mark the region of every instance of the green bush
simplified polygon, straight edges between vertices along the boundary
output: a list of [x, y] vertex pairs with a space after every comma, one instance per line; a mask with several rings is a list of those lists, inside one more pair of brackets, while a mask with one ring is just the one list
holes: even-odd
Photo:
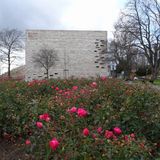
[[137, 69], [136, 74], [138, 76], [144, 76], [152, 74], [151, 73], [151, 67], [149, 66], [143, 66], [145, 67], [141, 66]]
[[[144, 88], [137, 86], [128, 85], [121, 81], [112, 79], [99, 78], [94, 81], [83, 79], [59, 80], [26, 82], [8, 81], [0, 83], [0, 120], [1, 136], [13, 139], [18, 138], [22, 138], [24, 143], [26, 140], [26, 151], [38, 159], [72, 159], [76, 160], [81, 159], [102, 159], [121, 159], [125, 160], [132, 159], [155, 159], [160, 156], [160, 138], [159, 134], [160, 126], [160, 94], [154, 92], [148, 88]], [[49, 144], [49, 142], [54, 138], [58, 139], [57, 149], [53, 150]], [[118, 127], [123, 131], [119, 136], [114, 133], [114, 127]], [[106, 138], [106, 130], [113, 132], [113, 136]], [[84, 128], [88, 128], [89, 132], [87, 136], [82, 135]], [[101, 133], [97, 132], [97, 128], [102, 127]], [[83, 113], [79, 113], [81, 109]], [[36, 124], [39, 122], [40, 126]], [[136, 135], [133, 137], [130, 135]]]

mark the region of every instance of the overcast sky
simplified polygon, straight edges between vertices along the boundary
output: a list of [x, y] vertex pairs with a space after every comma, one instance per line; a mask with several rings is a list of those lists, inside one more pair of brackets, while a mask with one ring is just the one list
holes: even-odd
[[80, 29], [87, 30], [105, 30], [112, 31], [113, 24], [116, 20], [121, 9], [128, 0], [0, 0], [0, 28], [7, 28], [30, 29], [67, 29], [72, 30], [72, 29], [76, 30]]
[[[27, 29], [49, 29], [66, 30], [64, 29], [71, 30], [105, 30], [109, 32], [109, 38], [113, 29], [113, 24], [117, 19], [121, 9], [123, 8], [127, 0], [0, 0], [0, 28], [15, 28], [24, 30]], [[21, 63], [25, 63], [22, 60]]]

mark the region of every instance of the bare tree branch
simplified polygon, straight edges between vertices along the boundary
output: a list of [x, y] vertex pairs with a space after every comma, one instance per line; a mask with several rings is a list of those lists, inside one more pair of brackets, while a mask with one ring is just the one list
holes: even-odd
[[7, 30], [9, 29], [5, 29], [0, 31], [0, 47], [1, 61], [3, 62], [7, 62], [8, 66], [8, 77], [12, 76], [10, 74], [10, 70], [12, 62], [13, 62], [12, 57], [11, 55], [15, 52], [23, 50], [24, 46], [23, 39], [24, 35], [22, 31], [19, 31], [15, 29]]
[[56, 63], [57, 60], [58, 62], [58, 57], [55, 50], [51, 49], [42, 48], [39, 52], [40, 53], [36, 54], [33, 58], [33, 62], [35, 63], [35, 66], [42, 68], [44, 68], [46, 72], [47, 76], [47, 80], [49, 77], [49, 69], [55, 65]]
[[135, 46], [142, 49], [144, 54], [146, 57], [152, 69], [152, 75], [151, 80], [153, 81], [157, 76], [158, 72], [160, 68], [159, 60], [160, 58], [160, 5], [158, 1], [156, 0], [130, 0], [128, 4], [127, 5], [125, 10], [121, 16], [121, 24], [119, 28], [124, 32], [130, 33], [132, 37], [136, 38], [135, 39], [134, 44], [135, 42]]

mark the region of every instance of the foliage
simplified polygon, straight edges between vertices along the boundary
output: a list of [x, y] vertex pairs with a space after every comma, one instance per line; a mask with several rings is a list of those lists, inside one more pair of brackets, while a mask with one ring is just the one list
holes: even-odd
[[160, 79], [158, 79], [154, 81], [155, 86], [156, 85], [159, 85], [160, 87]]
[[138, 76], [144, 76], [152, 74], [151, 73], [151, 68], [149, 66], [145, 66], [143, 67], [141, 66], [137, 69], [136, 74]]
[[26, 143], [26, 151], [38, 159], [64, 159], [68, 160], [89, 159], [93, 160], [98, 158], [103, 160], [110, 159], [121, 159], [125, 160], [132, 159], [155, 159], [160, 156], [160, 138], [159, 134], [160, 126], [160, 95], [146, 87], [142, 88], [126, 84], [120, 80], [108, 79], [104, 78], [99, 78], [94, 81], [84, 79], [80, 79], [41, 81], [24, 82], [12, 81], [2, 81], [0, 84], [0, 121], [1, 135], [5, 138], [11, 139], [20, 138]]

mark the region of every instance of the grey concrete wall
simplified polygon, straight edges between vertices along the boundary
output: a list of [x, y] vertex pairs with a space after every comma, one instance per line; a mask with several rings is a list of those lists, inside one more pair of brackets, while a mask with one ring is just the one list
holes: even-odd
[[56, 65], [49, 70], [50, 78], [58, 78], [79, 77], [95, 77], [98, 75], [108, 75], [107, 64], [103, 64], [102, 60], [105, 58], [105, 54], [101, 54], [101, 51], [106, 47], [107, 33], [106, 31], [75, 31], [45, 30], [27, 30], [26, 33], [26, 75], [26, 80], [29, 81], [35, 79], [45, 79], [44, 68], [37, 68], [33, 62], [33, 57], [37, 54], [39, 50], [43, 48], [54, 49], [58, 56], [59, 61], [56, 62]]

